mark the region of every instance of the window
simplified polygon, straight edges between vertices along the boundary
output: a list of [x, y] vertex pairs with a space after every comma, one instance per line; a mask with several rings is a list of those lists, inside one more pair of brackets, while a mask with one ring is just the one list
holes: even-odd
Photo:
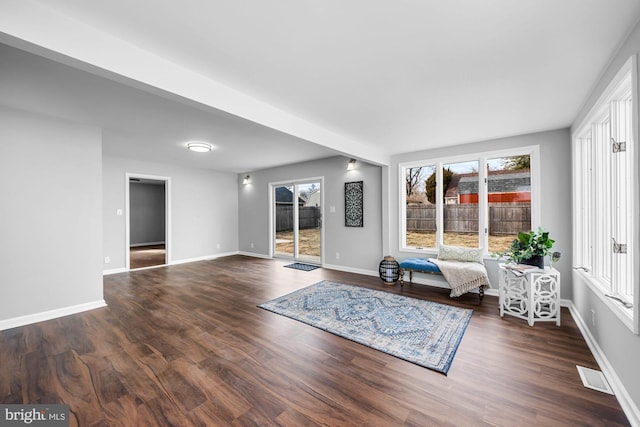
[[443, 244], [448, 245], [468, 247], [479, 247], [479, 206], [478, 202], [479, 184], [478, 161], [472, 161], [443, 164], [443, 187], [444, 201], [443, 212], [444, 216], [443, 225]]
[[489, 225], [488, 248], [489, 252], [503, 251], [509, 248], [512, 242], [517, 236], [519, 232], [526, 232], [533, 229], [531, 219], [531, 157], [528, 153], [514, 156], [492, 158], [487, 161], [488, 179], [487, 189], [488, 193]]
[[635, 59], [631, 58], [624, 66], [608, 87], [581, 124], [572, 135], [574, 170], [573, 185], [575, 197], [574, 204], [575, 265], [580, 267], [589, 284], [628, 325], [635, 330], [634, 311], [632, 307], [636, 299], [634, 263], [635, 243], [633, 239], [636, 215], [634, 211], [637, 202], [636, 179], [634, 163], [636, 126], [633, 111], [635, 107], [634, 93]]
[[507, 249], [519, 232], [534, 229], [538, 223], [532, 212], [537, 214], [537, 206], [531, 206], [535, 183], [533, 169], [537, 164], [538, 146], [471, 155], [459, 158], [438, 159], [400, 164], [401, 181], [403, 188], [401, 206], [401, 250], [413, 252], [434, 251], [441, 244], [469, 247], [482, 247], [488, 253]]

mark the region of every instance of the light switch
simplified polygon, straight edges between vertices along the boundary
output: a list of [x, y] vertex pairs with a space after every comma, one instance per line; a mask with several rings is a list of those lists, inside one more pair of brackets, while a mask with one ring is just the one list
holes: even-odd
[[335, 213], [336, 211], [336, 210], [335, 206], [330, 206], [329, 211], [330, 209], [330, 213]]
[[116, 213], [118, 217], [119, 216], [122, 216], [123, 214], [123, 210], [121, 209], [117, 209]]

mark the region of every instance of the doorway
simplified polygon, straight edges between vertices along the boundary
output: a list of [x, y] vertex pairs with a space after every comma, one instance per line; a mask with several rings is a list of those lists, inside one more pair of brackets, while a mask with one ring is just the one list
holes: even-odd
[[291, 259], [297, 261], [322, 265], [322, 242], [323, 238], [322, 217], [323, 196], [322, 192], [323, 182], [322, 178], [311, 179], [270, 185], [271, 190], [273, 227], [272, 241], [273, 255], [279, 258]]
[[168, 219], [169, 207], [169, 178], [135, 174], [127, 174], [127, 184], [126, 199], [127, 203], [126, 260], [126, 269], [130, 270], [167, 265], [169, 261], [169, 223]]

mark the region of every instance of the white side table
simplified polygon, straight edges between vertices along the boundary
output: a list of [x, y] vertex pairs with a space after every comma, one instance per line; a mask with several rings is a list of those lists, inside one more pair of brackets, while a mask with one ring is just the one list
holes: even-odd
[[522, 271], [515, 271], [500, 264], [499, 296], [500, 308], [500, 316], [502, 317], [506, 314], [523, 319], [528, 321], [529, 326], [533, 326], [535, 321], [555, 321], [557, 326], [560, 326], [560, 273], [554, 268], [548, 266], [544, 269], [532, 268]]

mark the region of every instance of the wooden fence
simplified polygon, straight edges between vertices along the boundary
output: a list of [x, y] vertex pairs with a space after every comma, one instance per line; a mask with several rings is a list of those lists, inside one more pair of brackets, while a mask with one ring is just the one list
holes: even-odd
[[[311, 206], [307, 207], [299, 207], [299, 229], [308, 229], [320, 227], [321, 213], [320, 208], [315, 206]], [[293, 230], [293, 205], [276, 205], [276, 232]]]
[[504, 203], [489, 204], [489, 234], [494, 235], [504, 234], [509, 235], [514, 235], [522, 231], [529, 231], [531, 228], [531, 207], [530, 203], [518, 203], [516, 204]]
[[[531, 226], [531, 209], [529, 203], [491, 203], [489, 207], [489, 235], [510, 235], [529, 230]], [[444, 232], [478, 232], [479, 218], [478, 204], [459, 204], [457, 205], [444, 205]], [[408, 231], [436, 231], [436, 210], [434, 205], [409, 205], [406, 209], [406, 225]]]

